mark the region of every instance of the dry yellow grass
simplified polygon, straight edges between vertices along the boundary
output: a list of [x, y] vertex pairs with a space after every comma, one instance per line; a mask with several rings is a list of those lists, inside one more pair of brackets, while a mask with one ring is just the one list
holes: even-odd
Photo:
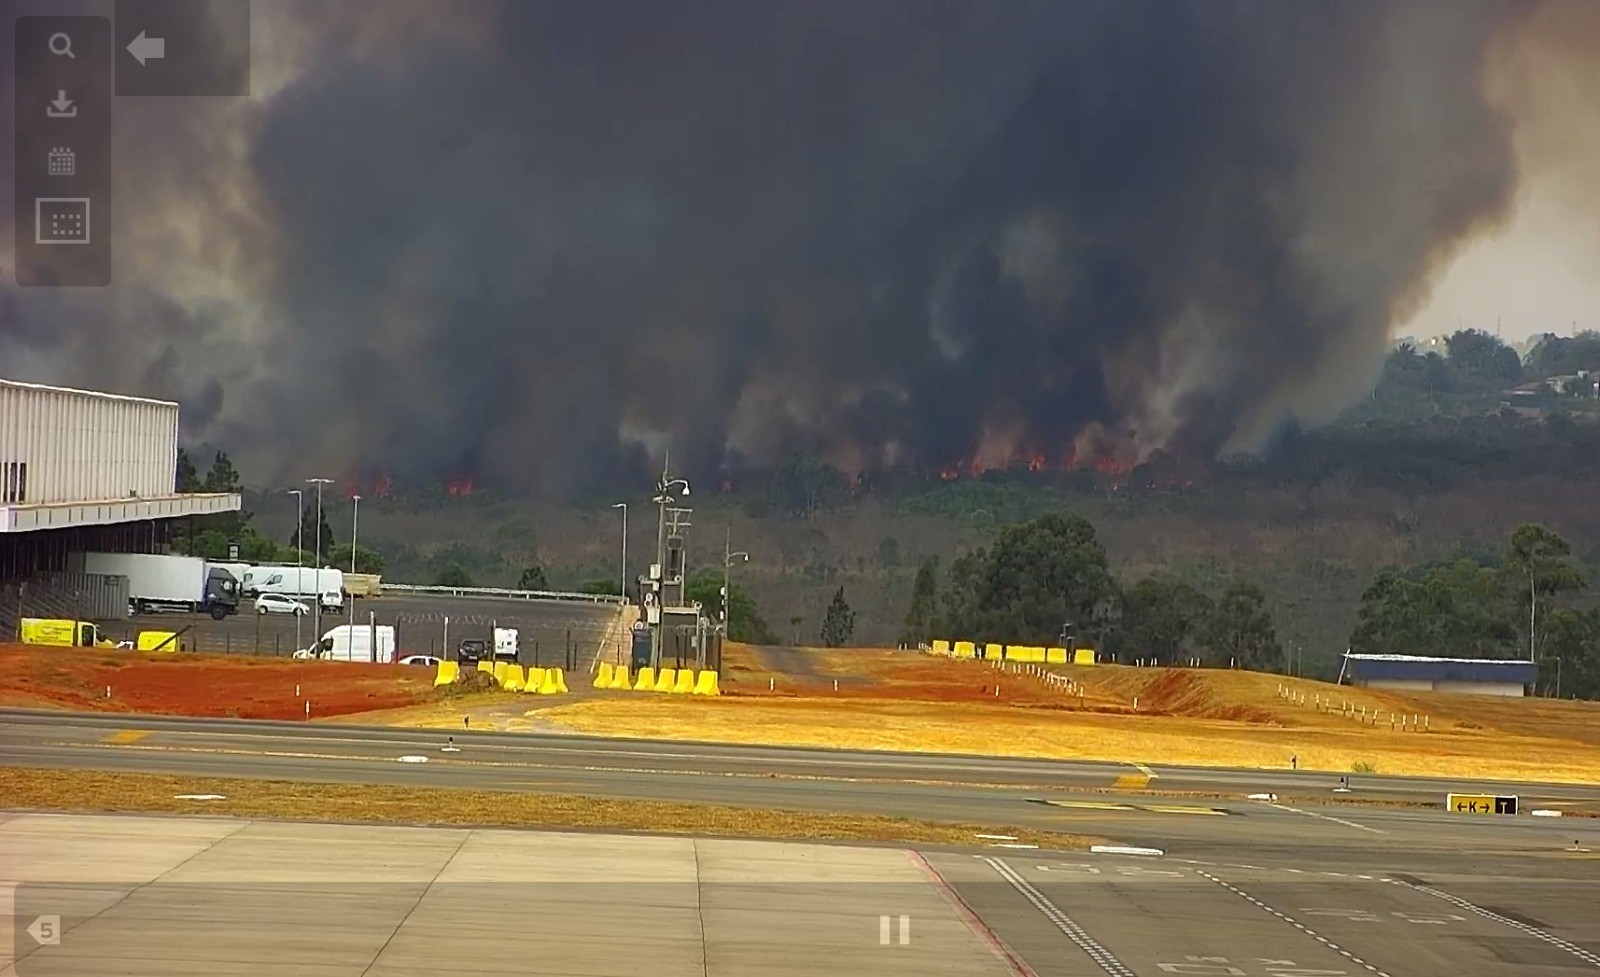
[[1304, 707], [1305, 722], [1293, 725], [1169, 715], [1085, 712], [960, 702], [928, 702], [859, 698], [726, 698], [713, 700], [643, 695], [589, 700], [544, 710], [539, 715], [580, 733], [741, 743], [960, 753], [1192, 765], [1283, 768], [1297, 755], [1301, 768], [1346, 773], [1361, 764], [1382, 773], [1587, 783], [1600, 783], [1600, 752], [1584, 742], [1452, 725], [1423, 733], [1390, 732], [1386, 721], [1378, 729]]
[[350, 821], [461, 826], [506, 826], [557, 829], [598, 829], [711, 836], [935, 844], [979, 844], [978, 834], [1008, 834], [1048, 849], [1075, 850], [1106, 840], [1096, 837], [995, 825], [980, 825], [899, 818], [516, 792], [215, 778], [203, 790], [224, 795], [223, 799], [199, 802], [175, 797], [197, 792], [194, 777], [93, 771], [42, 770], [0, 766], [0, 795], [8, 808], [59, 811], [178, 813], [325, 821]]

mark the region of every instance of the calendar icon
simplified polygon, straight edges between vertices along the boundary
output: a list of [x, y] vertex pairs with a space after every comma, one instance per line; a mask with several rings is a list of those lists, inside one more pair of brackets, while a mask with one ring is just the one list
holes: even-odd
[[54, 147], [47, 153], [47, 171], [50, 176], [73, 176], [75, 172], [75, 152], [69, 147]]
[[36, 198], [36, 244], [89, 244], [91, 232], [90, 225], [90, 198]]

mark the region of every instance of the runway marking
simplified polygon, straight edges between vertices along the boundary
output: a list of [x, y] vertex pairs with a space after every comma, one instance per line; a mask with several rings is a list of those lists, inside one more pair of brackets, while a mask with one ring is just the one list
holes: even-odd
[[1465, 899], [1427, 885], [1421, 885], [1396, 879], [1384, 879], [1390, 884], [1401, 886], [1438, 898], [1478, 915], [1501, 923], [1575, 956], [1596, 969], [1600, 969], [1600, 955], [1569, 942], [1540, 928], [1505, 916], [1475, 904]]
[[1015, 977], [1037, 977], [1036, 973], [977, 914], [933, 866], [922, 853], [912, 850], [906, 853], [922, 871], [970, 930]]
[[1260, 802], [1272, 807], [1287, 812], [1299, 814], [1328, 821], [1352, 828], [1378, 834], [1386, 834], [1384, 831], [1341, 818], [1300, 809], [1286, 805], [1270, 802]]
[[1230, 812], [1223, 809], [1192, 805], [1139, 803], [1135, 804], [1118, 802], [1057, 799], [1044, 799], [1039, 802], [1050, 806], [1070, 809], [1143, 813], [1227, 816]]
[[1392, 977], [1388, 973], [1354, 954], [1284, 913], [1260, 901], [1250, 894], [1203, 870], [1197, 870], [1197, 874], [1214, 882], [1281, 920], [1288, 923], [1304, 934], [1379, 977]]
[[150, 730], [131, 729], [117, 731], [104, 739], [106, 743], [120, 745], [134, 743], [147, 737], [151, 734]]
[[1138, 774], [1127, 774], [1116, 777], [1112, 785], [1114, 789], [1141, 790], [1146, 789], [1152, 780], [1156, 779], [1158, 775], [1148, 766], [1137, 762], [1133, 762], [1129, 764], [1139, 771]]
[[1136, 977], [1135, 973], [1103, 946], [1024, 878], [1002, 860], [985, 857], [985, 861], [1099, 966], [1101, 970], [1113, 977]]

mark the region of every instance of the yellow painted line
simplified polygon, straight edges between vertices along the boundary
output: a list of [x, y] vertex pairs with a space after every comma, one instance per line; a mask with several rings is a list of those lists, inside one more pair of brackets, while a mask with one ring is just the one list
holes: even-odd
[[1131, 805], [1109, 802], [1065, 800], [1046, 799], [1045, 803], [1052, 806], [1076, 809], [1097, 810], [1132, 811], [1138, 809]]
[[151, 730], [121, 730], [107, 737], [105, 742], [116, 744], [129, 744], [141, 740], [150, 735]]
[[1227, 812], [1219, 809], [1181, 805], [1144, 805], [1140, 809], [1156, 813], [1225, 816]]
[[1143, 775], [1130, 775], [1117, 776], [1112, 785], [1113, 789], [1130, 790], [1142, 790], [1148, 788], [1149, 778]]

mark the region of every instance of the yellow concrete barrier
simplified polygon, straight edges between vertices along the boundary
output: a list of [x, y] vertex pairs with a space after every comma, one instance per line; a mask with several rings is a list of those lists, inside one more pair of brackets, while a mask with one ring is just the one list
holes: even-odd
[[1008, 661], [1020, 661], [1024, 660], [1027, 650], [1025, 646], [1017, 645], [1008, 645], [1005, 649], [1004, 658]]
[[938, 655], [942, 655], [947, 656], [951, 654], [951, 646], [949, 640], [945, 639], [934, 639], [931, 644], [931, 653]]
[[614, 668], [612, 675], [611, 681], [607, 688], [617, 690], [627, 690], [631, 688], [629, 670], [627, 665], [619, 665]]
[[488, 660], [479, 660], [476, 666], [476, 671], [480, 673], [485, 673], [492, 674], [494, 670], [494, 663]]
[[659, 669], [653, 691], [661, 693], [666, 693], [671, 691], [676, 681], [676, 670], [673, 668], [664, 668]]
[[954, 657], [961, 658], [974, 658], [976, 653], [974, 643], [970, 641], [956, 641], [953, 646], [952, 652]]
[[503, 661], [495, 660], [492, 665], [491, 674], [497, 683], [503, 679], [508, 663]]
[[1046, 650], [1046, 662], [1053, 664], [1065, 664], [1068, 660], [1067, 649], [1063, 647], [1051, 647]]
[[984, 648], [983, 657], [990, 660], [1000, 659], [1003, 656], [1004, 646], [998, 643], [987, 643]]
[[608, 662], [601, 662], [596, 672], [592, 683], [592, 687], [598, 689], [606, 689], [611, 687], [613, 672], [613, 666]]
[[1072, 660], [1073, 664], [1078, 665], [1094, 665], [1096, 662], [1096, 653], [1094, 649], [1090, 648], [1075, 649], [1073, 653]]
[[695, 687], [695, 674], [693, 670], [685, 668], [678, 670], [675, 683], [671, 691], [677, 694], [691, 694]]
[[455, 661], [440, 661], [438, 667], [434, 685], [437, 687], [452, 684], [457, 681], [459, 674], [459, 663]]
[[547, 669], [542, 667], [529, 666], [526, 671], [523, 687], [523, 691], [527, 693], [538, 693], [544, 683]]
[[699, 672], [694, 685], [693, 694], [700, 695], [716, 696], [720, 695], [718, 671], [707, 669]]
[[544, 695], [568, 692], [564, 679], [563, 669], [557, 667], [549, 667], [544, 669], [543, 678], [538, 687], [538, 693]]
[[564, 694], [570, 692], [564, 678], [564, 670], [560, 668], [547, 669], [547, 677], [552, 671], [554, 674], [554, 692]]
[[518, 692], [523, 690], [525, 678], [523, 666], [513, 663], [508, 663], [501, 671], [501, 675], [499, 680], [501, 688], [506, 691]]
[[647, 664], [639, 669], [635, 683], [632, 688], [633, 691], [653, 691], [656, 681], [655, 669]]

